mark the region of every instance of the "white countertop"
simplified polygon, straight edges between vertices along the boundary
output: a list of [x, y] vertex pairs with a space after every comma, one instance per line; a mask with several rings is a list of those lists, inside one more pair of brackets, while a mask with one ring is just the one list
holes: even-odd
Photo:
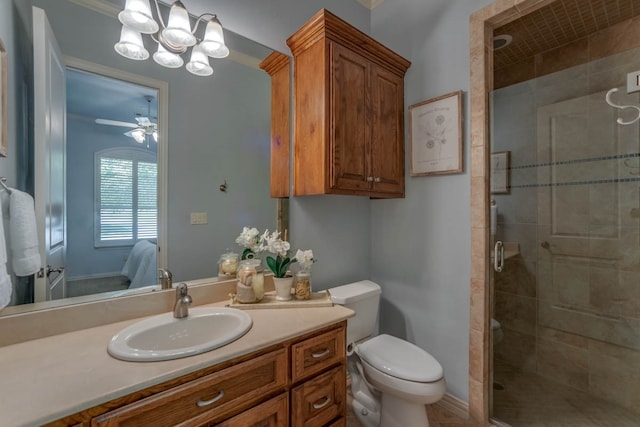
[[[269, 346], [349, 318], [353, 315], [353, 311], [338, 305], [332, 307], [269, 309], [259, 309], [246, 311], [253, 319], [253, 326], [243, 337], [227, 345], [209, 352], [185, 358], [158, 362], [126, 362], [111, 357], [107, 352], [107, 344], [114, 334], [140, 319], [130, 320], [25, 342], [0, 348], [0, 423], [3, 427], [18, 426], [34, 426], [53, 421], [113, 399]], [[201, 306], [221, 306], [223, 302]]]

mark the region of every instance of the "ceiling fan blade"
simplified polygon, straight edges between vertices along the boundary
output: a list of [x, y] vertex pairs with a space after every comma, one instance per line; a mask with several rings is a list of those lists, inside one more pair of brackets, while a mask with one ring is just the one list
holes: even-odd
[[138, 124], [131, 123], [119, 121], [110, 120], [106, 119], [97, 119], [96, 118], [95, 123], [100, 124], [107, 125], [124, 127], [137, 128]]

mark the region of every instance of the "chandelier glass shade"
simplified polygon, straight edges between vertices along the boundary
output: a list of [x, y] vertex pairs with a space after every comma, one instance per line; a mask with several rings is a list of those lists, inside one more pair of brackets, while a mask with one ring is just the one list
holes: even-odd
[[[223, 27], [215, 14], [205, 13], [196, 18], [195, 23], [192, 30], [189, 13], [182, 3], [178, 0], [171, 5], [167, 24], [164, 23], [157, 0], [153, 0], [155, 5], [157, 21], [154, 17], [148, 0], [126, 0], [125, 9], [119, 13], [118, 18], [123, 25], [120, 40], [114, 47], [119, 54], [127, 58], [135, 60], [146, 60], [150, 55], [144, 44], [141, 34], [149, 34], [158, 47], [152, 58], [156, 63], [169, 68], [179, 68], [185, 63], [181, 56], [186, 53], [188, 48], [192, 47], [190, 59], [186, 66], [187, 70], [195, 75], [206, 76], [213, 74], [213, 69], [209, 62], [209, 57], [218, 58], [226, 58], [229, 54], [229, 50], [225, 44], [224, 39]], [[208, 22], [200, 39], [197, 32], [200, 22]]]

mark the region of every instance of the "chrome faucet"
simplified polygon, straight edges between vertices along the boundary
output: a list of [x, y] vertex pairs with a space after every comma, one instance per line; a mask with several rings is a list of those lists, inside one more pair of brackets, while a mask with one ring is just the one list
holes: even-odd
[[180, 283], [176, 288], [176, 300], [174, 308], [174, 317], [179, 319], [180, 318], [184, 318], [188, 316], [188, 306], [192, 303], [192, 299], [190, 295], [188, 295], [188, 288], [186, 283]]
[[160, 272], [159, 278], [161, 286], [161, 289], [171, 289], [172, 287], [172, 274], [169, 270], [162, 268], [158, 269], [159, 274]]

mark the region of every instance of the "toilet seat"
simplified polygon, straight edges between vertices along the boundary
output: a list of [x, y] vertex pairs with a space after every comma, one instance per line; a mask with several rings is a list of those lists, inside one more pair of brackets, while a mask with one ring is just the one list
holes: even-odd
[[414, 344], [386, 334], [382, 334], [368, 340], [356, 347], [356, 352], [360, 358], [372, 367], [384, 374], [402, 380], [420, 383], [429, 383], [436, 382], [442, 379], [444, 375], [442, 367], [436, 359], [427, 352]]

